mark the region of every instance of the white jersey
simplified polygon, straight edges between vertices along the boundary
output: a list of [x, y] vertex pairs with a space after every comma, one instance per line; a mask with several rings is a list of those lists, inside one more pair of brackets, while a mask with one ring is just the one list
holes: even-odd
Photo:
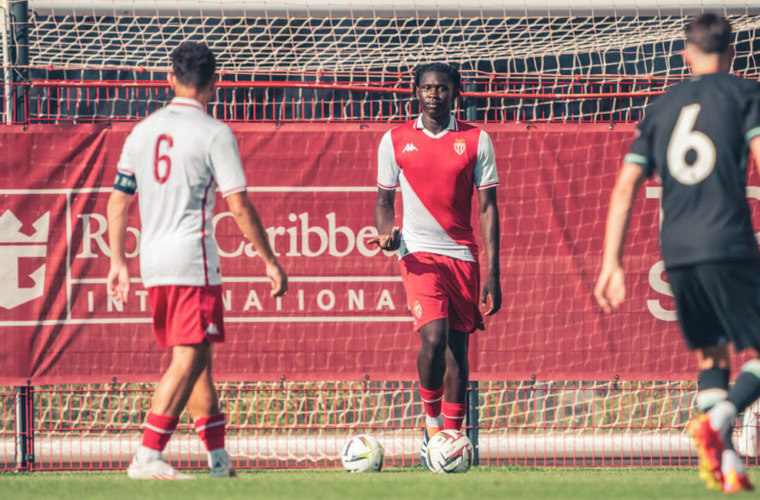
[[235, 138], [229, 127], [209, 116], [198, 101], [184, 98], [174, 98], [169, 105], [153, 114], [135, 126], [125, 142], [118, 165], [117, 189], [129, 182], [129, 175], [135, 179], [142, 227], [140, 242], [140, 270], [145, 287], [165, 285], [207, 286], [222, 284], [217, 246], [213, 236], [212, 212], [215, 200], [215, 187], [219, 187], [223, 197], [246, 190], [246, 182]]

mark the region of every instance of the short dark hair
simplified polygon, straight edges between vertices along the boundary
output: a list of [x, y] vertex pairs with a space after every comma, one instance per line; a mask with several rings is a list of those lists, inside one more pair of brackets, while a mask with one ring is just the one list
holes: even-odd
[[206, 87], [211, 81], [215, 73], [216, 65], [216, 61], [214, 55], [205, 43], [201, 42], [184, 41], [172, 51], [171, 56], [173, 73], [177, 79], [181, 84], [199, 89]]
[[704, 13], [691, 21], [684, 29], [687, 44], [692, 45], [705, 54], [725, 54], [729, 49], [731, 45], [731, 35], [732, 29], [730, 23], [722, 16], [712, 13]]
[[439, 72], [448, 75], [454, 87], [455, 91], [461, 91], [461, 75], [458, 69], [450, 64], [442, 63], [429, 63], [427, 64], [418, 65], [415, 69], [414, 74], [414, 89], [418, 88], [423, 75], [428, 72]]

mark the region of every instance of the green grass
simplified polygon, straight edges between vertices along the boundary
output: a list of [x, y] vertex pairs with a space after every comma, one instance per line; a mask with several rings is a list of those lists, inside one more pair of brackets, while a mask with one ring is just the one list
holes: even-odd
[[500, 467], [482, 467], [473, 469], [465, 475], [435, 475], [419, 468], [390, 469], [378, 474], [347, 474], [343, 470], [255, 471], [241, 471], [238, 478], [230, 480], [213, 480], [198, 473], [198, 481], [131, 481], [123, 472], [101, 473], [76, 472], [56, 473], [0, 473], [0, 497], [4, 499], [99, 500], [132, 500], [139, 499], [194, 500], [281, 499], [336, 500], [345, 499], [358, 500], [391, 499], [436, 500], [527, 499], [587, 500], [600, 499], [623, 500], [699, 499], [722, 498], [724, 494], [705, 490], [694, 469], [645, 469], [641, 468], [567, 469]]

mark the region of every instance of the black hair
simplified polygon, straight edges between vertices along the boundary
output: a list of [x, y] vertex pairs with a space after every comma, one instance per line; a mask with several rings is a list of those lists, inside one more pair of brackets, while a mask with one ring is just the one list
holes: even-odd
[[706, 54], [725, 54], [729, 49], [731, 45], [731, 35], [732, 29], [730, 23], [722, 16], [712, 13], [705, 13], [691, 20], [684, 30], [687, 44], [695, 46], [700, 51]]
[[454, 91], [459, 92], [461, 89], [461, 75], [458, 69], [450, 64], [442, 63], [429, 63], [427, 64], [423, 64], [416, 67], [414, 73], [414, 89], [418, 88], [423, 75], [428, 72], [437, 72], [448, 75], [454, 87]]
[[173, 50], [171, 54], [172, 66], [174, 75], [181, 84], [199, 89], [206, 87], [211, 81], [215, 73], [216, 65], [216, 60], [214, 55], [205, 43], [197, 42], [185, 41]]

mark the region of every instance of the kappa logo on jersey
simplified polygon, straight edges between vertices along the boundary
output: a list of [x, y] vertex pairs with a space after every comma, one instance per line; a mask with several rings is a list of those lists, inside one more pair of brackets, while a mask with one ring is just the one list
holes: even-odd
[[412, 143], [407, 143], [403, 149], [402, 152], [403, 153], [418, 151], [418, 148]]
[[0, 280], [4, 284], [0, 288], [0, 307], [10, 309], [43, 296], [44, 287], [45, 263], [28, 275], [33, 282], [32, 286], [22, 288], [19, 283], [19, 259], [32, 257], [41, 258], [46, 257], [50, 213], [47, 212], [37, 219], [32, 225], [36, 232], [29, 237], [21, 232], [23, 224], [10, 210], [6, 210], [0, 217], [0, 261], [4, 262], [0, 270]]
[[422, 311], [422, 307], [418, 300], [413, 303], [413, 311], [415, 315], [418, 319], [421, 317]]
[[466, 149], [466, 142], [464, 138], [456, 138], [453, 145], [455, 152], [459, 155], [461, 155], [465, 153]]
[[205, 335], [218, 335], [219, 331], [215, 323], [211, 323], [206, 327], [205, 331]]

